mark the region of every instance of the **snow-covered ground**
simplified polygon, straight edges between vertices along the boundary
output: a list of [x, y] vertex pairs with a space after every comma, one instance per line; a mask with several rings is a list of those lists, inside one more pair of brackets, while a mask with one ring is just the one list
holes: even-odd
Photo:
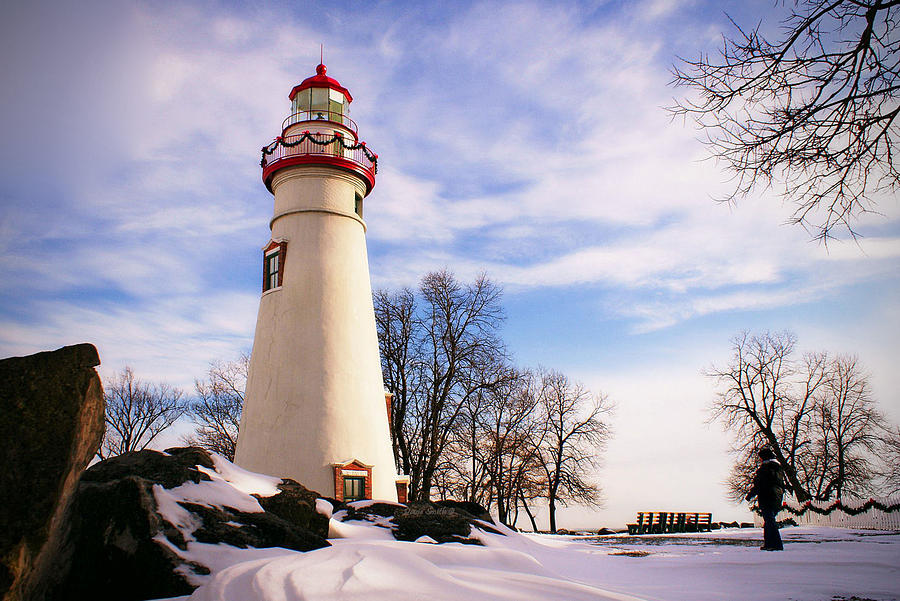
[[[885, 601], [900, 599], [900, 533], [805, 527], [784, 529], [785, 552], [760, 552], [761, 529], [734, 529], [701, 534], [586, 537], [475, 533], [485, 546], [394, 541], [387, 529], [368, 522], [339, 522], [332, 518], [330, 538], [334, 546], [304, 553], [280, 549], [246, 549], [190, 542], [187, 556], [212, 568], [213, 573], [193, 595], [176, 599], [195, 601], [573, 601], [590, 600], [643, 601], [832, 601], [848, 599]], [[211, 487], [215, 500], [241, 501], [234, 496], [272, 487], [271, 479], [253, 475], [216, 461], [215, 481], [159, 493], [176, 523], [179, 512], [171, 506], [178, 496], [203, 497], [200, 488]], [[178, 526], [189, 533], [191, 525], [182, 521]], [[226, 492], [225, 483], [235, 487]]]

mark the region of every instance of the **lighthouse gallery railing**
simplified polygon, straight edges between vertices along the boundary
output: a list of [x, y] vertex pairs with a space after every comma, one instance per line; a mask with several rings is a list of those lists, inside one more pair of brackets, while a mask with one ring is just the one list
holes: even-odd
[[364, 169], [373, 175], [377, 172], [377, 155], [367, 148], [365, 142], [355, 143], [351, 137], [332, 132], [324, 133], [304, 133], [276, 138], [272, 143], [262, 148], [261, 168], [265, 169], [284, 159], [298, 158], [303, 156], [318, 157], [331, 157], [348, 161]]
[[355, 133], [358, 133], [357, 125], [349, 116], [345, 115], [341, 112], [326, 110], [304, 110], [293, 114], [286, 118], [282, 124], [282, 133], [291, 126], [299, 123], [311, 121], [322, 121], [336, 123], [343, 125]]

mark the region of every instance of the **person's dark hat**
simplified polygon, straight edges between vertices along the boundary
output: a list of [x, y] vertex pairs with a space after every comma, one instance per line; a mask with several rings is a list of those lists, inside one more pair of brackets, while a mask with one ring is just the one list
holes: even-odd
[[759, 458], [765, 460], [774, 458], [775, 456], [774, 452], [768, 447], [764, 447], [759, 450], [757, 454]]

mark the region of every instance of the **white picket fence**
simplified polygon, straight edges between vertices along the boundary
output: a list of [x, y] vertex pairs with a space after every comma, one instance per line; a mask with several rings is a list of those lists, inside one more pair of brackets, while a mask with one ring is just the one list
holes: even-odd
[[[886, 530], [900, 530], [900, 509], [889, 512], [883, 511], [873, 507], [854, 516], [842, 509], [846, 507], [854, 510], [863, 506], [869, 499], [847, 499], [841, 501], [841, 507], [835, 507], [828, 513], [824, 515], [808, 509], [800, 515], [784, 510], [780, 512], [777, 517], [778, 521], [792, 519], [799, 525], [811, 525], [861, 529]], [[900, 501], [900, 497], [874, 498], [874, 500], [885, 506], [897, 505]], [[823, 510], [833, 506], [835, 501], [812, 501], [812, 506]], [[795, 510], [801, 510], [804, 506], [792, 499], [787, 499], [787, 504]], [[754, 513], [755, 525], [762, 527], [762, 518]]]

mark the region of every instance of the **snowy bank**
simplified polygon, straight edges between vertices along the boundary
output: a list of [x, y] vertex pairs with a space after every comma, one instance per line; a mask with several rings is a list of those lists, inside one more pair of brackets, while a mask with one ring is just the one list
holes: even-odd
[[[194, 594], [176, 598], [180, 601], [538, 601], [554, 600], [677, 601], [709, 601], [727, 599], [743, 601], [827, 601], [844, 598], [884, 601], [900, 597], [900, 533], [805, 527], [783, 529], [786, 551], [779, 553], [760, 552], [761, 530], [741, 529], [674, 535], [575, 537], [519, 534], [488, 522], [468, 535], [481, 545], [454, 543], [435, 544], [433, 537], [421, 536], [414, 542], [394, 540], [398, 530], [392, 512], [404, 505], [360, 502], [334, 510], [329, 522], [329, 547], [303, 552], [279, 548], [245, 549], [190, 541], [180, 554], [211, 568]], [[244, 473], [240, 480], [218, 458], [211, 482], [205, 483], [215, 503], [250, 503], [258, 485], [273, 485], [268, 477]], [[166, 493], [200, 501], [200, 488], [191, 486]], [[325, 517], [332, 513], [332, 504], [320, 499], [315, 506]], [[177, 511], [168, 516], [178, 522]]]

